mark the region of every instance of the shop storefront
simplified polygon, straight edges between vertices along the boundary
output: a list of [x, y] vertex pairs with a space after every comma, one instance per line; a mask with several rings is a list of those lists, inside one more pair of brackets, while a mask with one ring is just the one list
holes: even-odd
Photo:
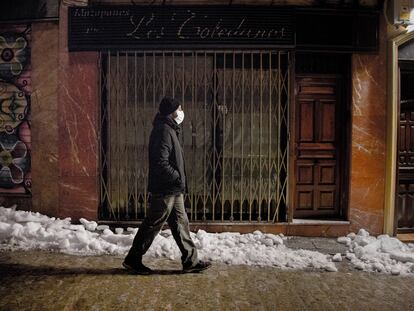
[[[261, 231], [311, 235], [337, 235], [364, 227], [376, 235], [384, 231], [386, 100], [386, 31], [381, 9], [376, 4], [351, 6], [346, 4], [331, 7], [293, 6], [193, 5], [129, 5], [95, 2], [85, 6], [60, 4], [59, 24], [50, 25], [47, 29], [51, 37], [45, 36], [46, 27], [40, 23], [32, 25], [31, 63], [39, 78], [33, 85], [38, 106], [34, 108], [32, 95], [32, 117], [45, 124], [54, 118], [53, 139], [50, 144], [40, 143], [37, 151], [32, 141], [33, 158], [31, 162], [33, 186], [31, 208], [53, 216], [96, 219], [105, 223], [138, 223], [145, 215], [148, 199], [146, 188], [148, 137], [160, 99], [167, 94], [181, 100], [186, 115], [182, 139], [185, 152], [189, 191], [185, 201], [192, 227], [216, 231]], [[55, 99], [45, 120], [39, 120], [46, 97], [43, 91], [53, 85]], [[57, 78], [46, 86], [39, 82], [45, 76], [43, 59], [50, 63]], [[54, 160], [40, 170], [40, 150], [45, 150], [43, 157]], [[56, 179], [51, 193], [43, 171]], [[36, 175], [42, 181], [35, 186]], [[43, 52], [49, 45], [48, 57]], [[53, 155], [47, 149], [54, 148]]]

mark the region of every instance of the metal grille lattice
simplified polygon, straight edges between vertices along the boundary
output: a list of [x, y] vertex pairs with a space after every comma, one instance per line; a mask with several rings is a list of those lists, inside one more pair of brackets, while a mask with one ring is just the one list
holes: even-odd
[[289, 53], [282, 51], [271, 52], [257, 51], [139, 51], [133, 52], [110, 52], [101, 54], [102, 66], [101, 97], [102, 101], [101, 120], [101, 196], [100, 219], [111, 220], [141, 220], [145, 215], [147, 206], [148, 140], [159, 102], [164, 95], [173, 96], [181, 100], [185, 115], [183, 126], [182, 144], [184, 148], [189, 192], [185, 197], [185, 204], [191, 221], [237, 222], [273, 222], [285, 220], [287, 202], [288, 132]]

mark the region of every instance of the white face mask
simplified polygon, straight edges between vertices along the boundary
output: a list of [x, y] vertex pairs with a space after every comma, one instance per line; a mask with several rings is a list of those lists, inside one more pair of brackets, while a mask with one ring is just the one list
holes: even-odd
[[184, 111], [180, 110], [178, 112], [177, 110], [177, 115], [174, 119], [177, 123], [178, 124], [182, 123], [184, 119]]

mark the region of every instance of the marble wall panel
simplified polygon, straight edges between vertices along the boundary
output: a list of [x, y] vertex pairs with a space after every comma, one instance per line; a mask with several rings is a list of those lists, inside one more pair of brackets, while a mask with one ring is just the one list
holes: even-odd
[[66, 176], [65, 178], [61, 178], [59, 182], [59, 196], [60, 202], [59, 211], [60, 217], [70, 217], [75, 221], [76, 221], [83, 217], [90, 220], [97, 220], [98, 208], [98, 198], [96, 194], [97, 180], [88, 176]]
[[386, 30], [385, 21], [381, 17], [380, 28], [380, 45], [378, 54], [354, 54], [352, 60], [352, 130], [350, 188], [349, 213], [349, 218], [351, 222], [351, 231], [355, 231], [362, 227], [374, 234], [380, 234], [383, 230], [383, 212], [384, 208], [385, 172], [386, 124], [386, 91], [387, 87], [386, 56]]
[[32, 79], [33, 89], [31, 106], [32, 112], [32, 143], [34, 147], [32, 150], [32, 176], [33, 180], [32, 189], [32, 206], [33, 210], [51, 216], [58, 216], [58, 181], [59, 177], [58, 156], [57, 113], [58, 61], [58, 23], [36, 23], [32, 25]]
[[98, 137], [97, 133], [98, 93], [99, 74], [98, 67], [98, 52], [68, 52], [67, 45], [67, 6], [61, 4], [59, 26], [59, 73], [58, 106], [59, 168], [60, 172], [59, 187], [59, 196], [60, 216], [76, 218], [82, 217], [96, 219], [98, 196]]

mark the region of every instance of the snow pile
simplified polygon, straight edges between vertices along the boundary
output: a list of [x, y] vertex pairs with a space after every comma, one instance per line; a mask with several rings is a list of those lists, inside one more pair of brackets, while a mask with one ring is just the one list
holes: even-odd
[[[60, 219], [52, 218], [36, 213], [21, 211], [17, 211], [13, 208], [0, 207], [0, 249], [22, 249], [27, 250], [32, 249], [53, 250], [71, 254], [92, 255], [108, 254], [119, 255], [126, 255], [131, 245], [137, 229], [128, 227], [125, 233], [122, 228], [115, 228], [116, 233], [112, 232], [107, 225], [99, 225], [95, 222], [80, 218], [81, 225], [71, 224], [71, 218]], [[283, 244], [285, 237], [281, 235], [266, 234], [256, 231], [250, 234], [230, 233], [208, 233], [200, 229], [196, 234], [190, 233], [198, 250], [200, 259], [229, 264], [238, 264], [272, 266], [300, 269], [308, 267], [330, 271], [337, 271], [336, 266], [327, 255], [318, 252], [305, 250], [291, 250]], [[156, 238], [146, 255], [156, 257], [163, 257], [175, 260], [180, 260], [181, 254], [175, 242], [170, 230], [163, 230]]]
[[376, 271], [396, 275], [414, 275], [414, 244], [405, 244], [395, 238], [391, 237], [388, 235], [379, 235], [378, 237], [370, 236], [366, 230], [362, 229], [357, 233], [359, 234], [351, 233], [344, 237], [339, 237], [337, 241], [340, 243], [345, 244], [349, 247], [346, 257], [353, 264], [356, 269], [373, 272]]
[[238, 264], [275, 266], [283, 268], [294, 268], [299, 269], [309, 267], [331, 271], [338, 271], [334, 264], [327, 256], [319, 252], [304, 250], [293, 250], [287, 247], [283, 243], [283, 235], [264, 234], [259, 231], [250, 234], [230, 233], [211, 234], [200, 229], [193, 238], [198, 249], [201, 257], [207, 260], [215, 262], [221, 262], [229, 264]]

